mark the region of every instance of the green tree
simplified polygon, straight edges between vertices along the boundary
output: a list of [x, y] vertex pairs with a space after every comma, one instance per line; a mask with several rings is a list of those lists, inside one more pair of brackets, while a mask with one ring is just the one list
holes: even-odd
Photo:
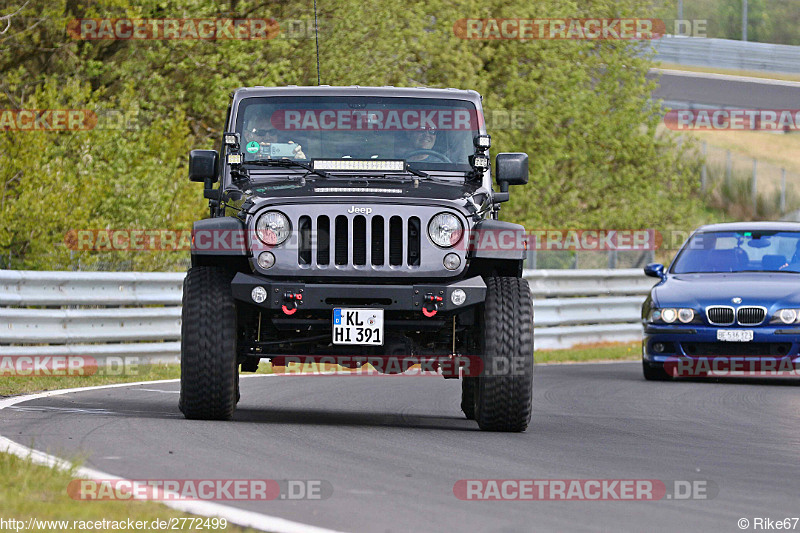
[[[113, 254], [71, 253], [63, 239], [70, 230], [85, 228], [187, 228], [206, 211], [199, 187], [185, 180], [188, 149], [218, 147], [230, 91], [239, 86], [316, 85], [317, 79], [314, 35], [283, 33], [273, 40], [76, 40], [66, 31], [70, 20], [82, 18], [276, 18], [285, 28], [288, 20], [313, 21], [312, 3], [176, 0], [143, 0], [135, 5], [127, 0], [16, 0], [3, 13], [12, 13], [9, 30], [0, 36], [0, 109], [91, 109], [100, 116], [97, 128], [79, 132], [8, 131], [0, 133], [0, 183], [3, 189], [0, 211], [0, 256], [14, 268], [64, 268], [80, 259], [82, 265], [101, 260], [121, 268], [173, 269], [187, 254], [130, 252]], [[514, 193], [502, 216], [533, 227], [660, 227], [684, 223], [693, 206], [696, 184], [672, 138], [657, 135], [661, 112], [650, 100], [649, 59], [641, 55], [643, 45], [626, 41], [486, 41], [461, 39], [453, 32], [454, 23], [461, 18], [652, 17], [653, 3], [645, 0], [604, 0], [476, 1], [324, 0], [319, 2], [321, 82], [331, 84], [455, 87], [480, 91], [488, 113], [523, 112], [529, 119], [521, 127], [493, 129], [493, 151], [527, 151], [530, 155], [531, 185]]]

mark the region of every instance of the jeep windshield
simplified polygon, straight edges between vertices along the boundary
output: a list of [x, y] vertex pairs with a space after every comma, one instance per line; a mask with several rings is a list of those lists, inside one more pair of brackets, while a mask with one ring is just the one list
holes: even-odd
[[290, 160], [309, 166], [313, 160], [405, 160], [410, 169], [432, 172], [472, 172], [469, 157], [475, 153], [474, 139], [480, 132], [481, 120], [474, 104], [464, 100], [360, 96], [300, 97], [247, 97], [240, 103], [236, 117], [236, 131], [240, 133], [243, 163], [261, 166], [272, 160]]

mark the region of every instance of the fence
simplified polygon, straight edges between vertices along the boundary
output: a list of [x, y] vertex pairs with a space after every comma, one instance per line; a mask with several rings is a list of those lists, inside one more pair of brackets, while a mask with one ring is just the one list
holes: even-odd
[[[141, 362], [177, 361], [180, 354], [181, 301], [183, 273], [50, 272], [0, 270], [0, 356], [26, 356], [86, 355], [101, 360], [109, 356], [138, 356]], [[564, 348], [583, 343], [637, 341], [641, 336], [640, 305], [654, 282], [637, 269], [613, 270], [528, 270], [524, 272], [535, 298], [535, 334], [537, 348]]]
[[751, 71], [757, 71], [800, 74], [800, 47], [794, 46], [711, 38], [669, 36], [651, 42], [656, 52], [656, 61], [683, 65]]

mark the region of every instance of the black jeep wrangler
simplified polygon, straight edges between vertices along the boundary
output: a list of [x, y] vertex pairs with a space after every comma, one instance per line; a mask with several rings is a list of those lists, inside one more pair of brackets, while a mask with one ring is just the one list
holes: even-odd
[[479, 93], [452, 89], [288, 86], [241, 88], [232, 93], [221, 150], [192, 150], [189, 162], [189, 180], [204, 182], [204, 196], [209, 200], [210, 218], [194, 223], [191, 267], [185, 279], [183, 296], [180, 409], [189, 419], [230, 419], [239, 399], [239, 372], [255, 372], [262, 358], [282, 367], [294, 356], [352, 367], [367, 361], [385, 373], [402, 371], [409, 366], [382, 366], [381, 361], [434, 361], [434, 371], [462, 380], [461, 410], [484, 430], [524, 431], [530, 422], [533, 375], [533, 306], [529, 286], [521, 277], [526, 243], [522, 226], [498, 221], [499, 206], [509, 198], [508, 186], [528, 183], [528, 156], [522, 153], [498, 153], [494, 170], [499, 191], [492, 191], [489, 146]]

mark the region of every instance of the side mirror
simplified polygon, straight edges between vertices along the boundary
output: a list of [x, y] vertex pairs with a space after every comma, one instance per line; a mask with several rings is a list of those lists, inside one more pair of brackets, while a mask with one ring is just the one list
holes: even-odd
[[528, 155], [524, 153], [501, 153], [496, 156], [495, 165], [495, 178], [497, 183], [500, 187], [502, 192], [507, 192], [510, 185], [524, 185], [528, 183]]
[[646, 276], [663, 279], [665, 278], [664, 265], [656, 263], [652, 263], [644, 266], [644, 272]]
[[216, 173], [219, 154], [214, 150], [191, 150], [189, 157], [189, 180], [195, 182], [205, 182], [209, 179], [212, 184], [217, 181], [217, 175]]

